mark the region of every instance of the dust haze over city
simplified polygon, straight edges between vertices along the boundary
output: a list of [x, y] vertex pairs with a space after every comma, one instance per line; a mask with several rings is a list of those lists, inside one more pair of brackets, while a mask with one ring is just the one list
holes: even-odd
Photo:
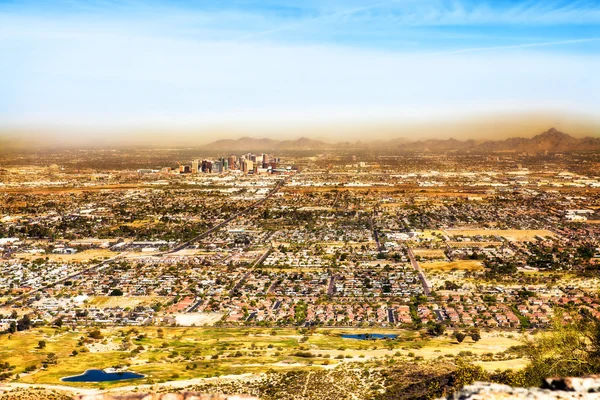
[[305, 0], [139, 1], [129, 0], [0, 0], [0, 399], [139, 399], [143, 398], [304, 400], [321, 399], [385, 400], [400, 399], [596, 398], [600, 388], [600, 92], [600, 4], [594, 1], [432, 0]]

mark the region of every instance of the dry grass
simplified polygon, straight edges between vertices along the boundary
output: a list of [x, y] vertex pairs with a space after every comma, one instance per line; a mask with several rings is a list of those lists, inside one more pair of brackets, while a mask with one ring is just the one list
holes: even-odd
[[426, 270], [447, 271], [455, 270], [472, 271], [483, 271], [483, 266], [481, 261], [475, 260], [458, 260], [460, 261], [446, 262], [424, 262], [420, 263], [421, 267]]
[[423, 258], [438, 258], [445, 259], [446, 257], [444, 251], [441, 249], [426, 249], [412, 248], [413, 252], [415, 256], [419, 256]]
[[552, 237], [556, 236], [551, 231], [545, 230], [497, 230], [475, 229], [448, 229], [446, 232], [451, 236], [459, 235], [466, 236], [498, 236], [503, 237], [509, 240], [520, 241], [531, 241], [536, 240], [536, 236], [544, 237], [548, 236]]
[[106, 258], [114, 257], [117, 253], [111, 251], [107, 249], [93, 249], [79, 252], [73, 254], [39, 254], [17, 253], [14, 257], [27, 260], [36, 260], [34, 259], [42, 258], [57, 262], [85, 262], [96, 259], [98, 260], [102, 260]]
[[493, 372], [497, 370], [508, 370], [506, 369], [519, 370], [524, 368], [527, 364], [527, 360], [522, 358], [518, 359], [511, 360], [489, 361], [478, 361], [474, 363], [481, 366], [485, 370], [489, 372]]
[[109, 308], [120, 307], [124, 308], [128, 307], [132, 308], [141, 305], [150, 305], [157, 302], [161, 303], [165, 302], [168, 298], [157, 296], [135, 296], [131, 297], [125, 296], [96, 296], [88, 299], [87, 303], [95, 307], [102, 308]]

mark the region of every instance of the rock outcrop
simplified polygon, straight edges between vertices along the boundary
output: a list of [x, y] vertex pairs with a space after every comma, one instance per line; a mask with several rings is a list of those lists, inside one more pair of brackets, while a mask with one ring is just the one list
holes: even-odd
[[77, 397], [77, 400], [259, 400], [257, 398], [241, 395], [213, 395], [188, 392], [181, 392], [183, 393], [159, 394], [141, 394], [119, 395], [113, 396], [104, 394], [88, 395], [84, 395]]
[[466, 386], [459, 391], [448, 397], [448, 399], [459, 400], [509, 400], [526, 399], [530, 400], [555, 399], [600, 399], [600, 376], [591, 376], [579, 378], [548, 378], [542, 388], [518, 388], [500, 384], [479, 382]]

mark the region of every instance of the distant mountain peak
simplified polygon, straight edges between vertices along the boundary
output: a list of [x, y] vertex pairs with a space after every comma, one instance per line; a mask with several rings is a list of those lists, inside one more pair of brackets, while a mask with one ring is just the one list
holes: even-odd
[[580, 139], [571, 136], [553, 127], [531, 138], [514, 137], [503, 140], [489, 140], [484, 142], [475, 140], [459, 140], [453, 137], [449, 139], [410, 140], [403, 138], [352, 143], [348, 142], [342, 142], [333, 144], [304, 137], [294, 140], [257, 139], [246, 137], [235, 140], [230, 139], [217, 141], [203, 147], [207, 150], [216, 151], [271, 151], [318, 150], [355, 149], [360, 150], [369, 149], [404, 151], [431, 151], [435, 152], [458, 151], [491, 152], [525, 152], [529, 153], [550, 152], [591, 151], [600, 151], [600, 138], [587, 137]]
[[554, 137], [569, 138], [573, 138], [573, 137], [556, 129], [557, 128], [552, 127], [546, 131], [534, 137]]

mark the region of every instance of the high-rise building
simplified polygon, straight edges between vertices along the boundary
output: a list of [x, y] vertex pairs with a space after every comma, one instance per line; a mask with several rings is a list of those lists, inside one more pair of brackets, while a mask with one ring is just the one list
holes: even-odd
[[194, 174], [198, 173], [199, 169], [199, 161], [198, 159], [194, 159], [192, 163], [192, 168], [191, 172]]
[[223, 171], [223, 165], [221, 161], [216, 161], [212, 163], [212, 172], [217, 173], [222, 173]]
[[228, 159], [229, 168], [232, 169], [236, 169], [236, 165], [237, 157], [232, 155], [233, 156], [229, 156]]
[[203, 160], [202, 163], [202, 172], [205, 173], [211, 173], [212, 171], [212, 162], [208, 160]]
[[248, 173], [254, 169], [254, 163], [250, 160], [244, 160], [242, 164], [242, 172], [244, 173]]

